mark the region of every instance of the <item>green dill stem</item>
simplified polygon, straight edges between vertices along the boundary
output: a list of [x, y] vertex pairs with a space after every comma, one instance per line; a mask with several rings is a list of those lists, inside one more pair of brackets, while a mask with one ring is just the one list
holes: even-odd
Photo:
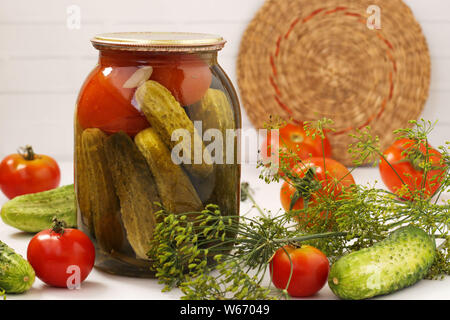
[[396, 227], [401, 226], [401, 225], [406, 223], [410, 221], [411, 217], [409, 216], [401, 220], [399, 220], [393, 223], [386, 225], [387, 226], [389, 230], [391, 230]]
[[[207, 240], [199, 242], [200, 247], [201, 246], [206, 245], [213, 243], [215, 244], [213, 246], [207, 247], [208, 251], [215, 251], [219, 252], [220, 251], [229, 250], [229, 248], [220, 248], [224, 246], [224, 245], [231, 244], [232, 244], [236, 242], [236, 239], [232, 238], [228, 238], [227, 240], [219, 243], [217, 243], [218, 239], [215, 239]], [[218, 246], [219, 249], [215, 250]]]
[[266, 214], [264, 212], [261, 208], [256, 202], [253, 196], [252, 195], [250, 190], [247, 191], [247, 196], [250, 201], [251, 201], [253, 205], [263, 217], [267, 218]]
[[[287, 293], [287, 291], [291, 282], [293, 274], [294, 268], [293, 262], [290, 255], [289, 254], [285, 248], [284, 247], [282, 248], [285, 253], [288, 257], [290, 262], [290, 272], [288, 280], [286, 286], [284, 290], [285, 293]], [[285, 295], [288, 297], [289, 297], [289, 295]]]
[[[348, 172], [337, 181], [335, 185], [337, 186], [340, 183], [344, 180], [347, 176], [352, 175], [352, 174], [358, 166], [354, 167], [352, 167]], [[323, 158], [324, 160], [324, 172], [326, 172], [325, 159], [325, 154]], [[367, 156], [361, 161], [364, 162], [369, 157]], [[322, 140], [322, 144], [323, 146], [323, 142]]]
[[[399, 174], [393, 167], [391, 164], [386, 158], [383, 153], [382, 153], [378, 150], [372, 147], [371, 149], [379, 156], [384, 160], [393, 171], [395, 174], [400, 180], [402, 184], [407, 186], [409, 188], [403, 180], [401, 176]], [[367, 159], [368, 156], [366, 156], [363, 160]], [[408, 191], [412, 192], [411, 191], [411, 190]]]
[[[236, 243], [236, 239], [231, 239], [229, 240], [215, 244], [209, 247], [208, 246], [208, 251], [213, 252], [225, 252], [224, 254], [227, 256], [231, 256], [230, 254], [226, 254], [227, 251], [230, 251], [230, 248], [225, 246], [229, 244], [230, 245]], [[209, 243], [213, 241], [204, 241], [206, 242], [201, 242], [200, 245], [204, 245]], [[215, 239], [215, 242], [217, 242], [217, 239]]]
[[321, 137], [321, 145], [323, 157], [323, 161], [324, 171], [326, 174], [326, 159], [324, 145], [324, 137], [325, 136]]
[[[356, 166], [354, 167], [353, 167], [349, 170], [348, 171], [345, 175], [338, 180], [337, 184], [338, 184], [342, 181], [348, 176], [352, 174], [355, 170], [355, 169], [359, 167], [360, 166]], [[368, 155], [366, 156], [362, 159], [362, 163], [364, 163], [369, 156]]]
[[326, 233], [322, 233], [307, 235], [305, 235], [297, 237], [281, 239], [276, 239], [270, 240], [274, 243], [281, 243], [298, 242], [317, 239], [344, 236], [348, 235], [348, 233], [346, 232], [330, 232]]
[[442, 189], [444, 188], [439, 188], [441, 189], [437, 191], [435, 195], [437, 194], [437, 195], [434, 202], [435, 205], [438, 204], [439, 201], [441, 196], [442, 195], [444, 190]]
[[[441, 250], [446, 246], [447, 242], [447, 240], [444, 241], [435, 249], [440, 250]], [[446, 237], [443, 238], [446, 239]]]
[[[393, 167], [383, 154], [379, 152], [376, 150], [375, 150], [378, 155], [385, 161], [394, 172], [398, 178], [399, 178], [402, 183], [403, 184], [407, 186], [407, 185], [403, 180], [396, 170]], [[411, 191], [411, 190], [408, 191], [412, 192]], [[409, 187], [407, 188], [409, 189]]]
[[[441, 186], [432, 197], [436, 196], [436, 198], [434, 202], [435, 205], [439, 202], [440, 198], [444, 192], [446, 188]], [[443, 176], [444, 176], [449, 174], [449, 170], [447, 170]], [[443, 181], [441, 178], [441, 183], [443, 183]], [[436, 195], [437, 193], [437, 197]]]
[[[426, 185], [426, 182], [428, 174], [428, 166], [425, 166], [423, 176], [422, 186], [422, 190], [424, 190]], [[425, 162], [428, 163], [429, 159], [430, 161], [429, 154], [429, 146], [427, 138], [425, 141], [426, 154], [425, 155]], [[420, 148], [420, 145], [419, 146]]]

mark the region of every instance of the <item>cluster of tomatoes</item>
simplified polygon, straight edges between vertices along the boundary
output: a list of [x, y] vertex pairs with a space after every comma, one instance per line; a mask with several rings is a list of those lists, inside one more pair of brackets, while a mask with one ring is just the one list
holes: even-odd
[[[74, 229], [65, 229], [61, 227], [61, 222], [57, 222], [58, 227], [42, 231], [35, 235], [29, 243], [27, 251], [27, 258], [34, 270], [38, 278], [49, 285], [57, 287], [65, 287], [76, 286], [86, 279], [93, 268], [95, 259], [95, 248], [90, 238], [81, 231]], [[60, 169], [56, 161], [50, 156], [39, 154], [35, 154], [31, 146], [27, 146], [18, 153], [6, 156], [0, 164], [0, 190], [10, 199], [23, 195], [51, 190], [59, 186], [61, 176]]]
[[[270, 132], [261, 149], [262, 157], [268, 167], [274, 165], [272, 159], [277, 159], [279, 163], [278, 175], [285, 180], [281, 187], [280, 195], [282, 207], [287, 211], [296, 214], [295, 218], [304, 225], [308, 223], [308, 218], [302, 210], [307, 206], [313, 206], [321, 195], [337, 199], [342, 196], [343, 192], [355, 185], [355, 181], [350, 171], [342, 164], [332, 158], [332, 149], [326, 133], [318, 132], [307, 133], [303, 125], [288, 124], [278, 130], [277, 139], [273, 139]], [[410, 158], [407, 151], [414, 146], [415, 141], [407, 139], [400, 139], [387, 149], [381, 158], [379, 168], [382, 179], [387, 188], [401, 199], [410, 200], [419, 189], [426, 197], [431, 197], [439, 188], [441, 179], [444, 173], [441, 161], [442, 155], [436, 150], [428, 146], [421, 144], [419, 149], [423, 159], [427, 157], [428, 162], [432, 164], [432, 169], [425, 175], [424, 170], [417, 161]], [[324, 286], [327, 280], [329, 271], [329, 262], [326, 256], [320, 250], [306, 245], [299, 248], [290, 245], [278, 249], [271, 261], [270, 268], [273, 283], [278, 288], [287, 291], [291, 297], [304, 297], [314, 295]], [[329, 217], [330, 213], [322, 213], [321, 218]]]

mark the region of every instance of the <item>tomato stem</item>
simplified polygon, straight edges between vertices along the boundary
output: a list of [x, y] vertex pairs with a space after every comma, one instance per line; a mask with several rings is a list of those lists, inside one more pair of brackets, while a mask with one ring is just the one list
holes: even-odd
[[66, 224], [64, 221], [60, 220], [55, 217], [52, 221], [53, 222], [52, 231], [56, 233], [61, 235], [64, 234], [64, 229], [66, 228]]
[[18, 152], [25, 160], [30, 161], [35, 159], [36, 157], [36, 155], [31, 145], [27, 145], [24, 147], [20, 147]]

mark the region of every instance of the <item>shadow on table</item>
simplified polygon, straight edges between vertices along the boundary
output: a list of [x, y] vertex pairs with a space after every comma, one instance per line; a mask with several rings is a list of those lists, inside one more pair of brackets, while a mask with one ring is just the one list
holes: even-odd
[[78, 289], [59, 288], [50, 286], [44, 283], [37, 285], [36, 284], [31, 288], [29, 292], [30, 298], [35, 299], [40, 299], [42, 295], [49, 299], [63, 300], [68, 299], [85, 299], [88, 295], [91, 299], [94, 295], [97, 296], [103, 294], [104, 291], [108, 290], [106, 285], [100, 282], [87, 280], [82, 282], [80, 288]]
[[11, 238], [15, 240], [22, 240], [26, 239], [30, 240], [35, 234], [21, 231], [19, 231], [10, 235], [10, 239]]

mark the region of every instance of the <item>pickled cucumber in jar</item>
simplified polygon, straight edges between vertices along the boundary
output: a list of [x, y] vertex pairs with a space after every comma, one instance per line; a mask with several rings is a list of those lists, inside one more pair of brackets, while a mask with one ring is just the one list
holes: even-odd
[[209, 147], [211, 141], [205, 140], [205, 131], [214, 128], [226, 136], [226, 130], [240, 129], [240, 113], [238, 100], [232, 85], [217, 61], [217, 53], [225, 43], [221, 37], [199, 34], [177, 33], [116, 33], [97, 36], [92, 41], [95, 48], [99, 50], [99, 63], [88, 76], [79, 94], [75, 115], [75, 180], [79, 228], [91, 237], [96, 247], [96, 267], [114, 274], [141, 277], [153, 277], [149, 253], [157, 221], [157, 212], [163, 209], [171, 213], [199, 212], [209, 203], [217, 204], [226, 215], [239, 215], [239, 192], [240, 166], [236, 160], [239, 144], [233, 144], [233, 163], [216, 162], [216, 156]]

